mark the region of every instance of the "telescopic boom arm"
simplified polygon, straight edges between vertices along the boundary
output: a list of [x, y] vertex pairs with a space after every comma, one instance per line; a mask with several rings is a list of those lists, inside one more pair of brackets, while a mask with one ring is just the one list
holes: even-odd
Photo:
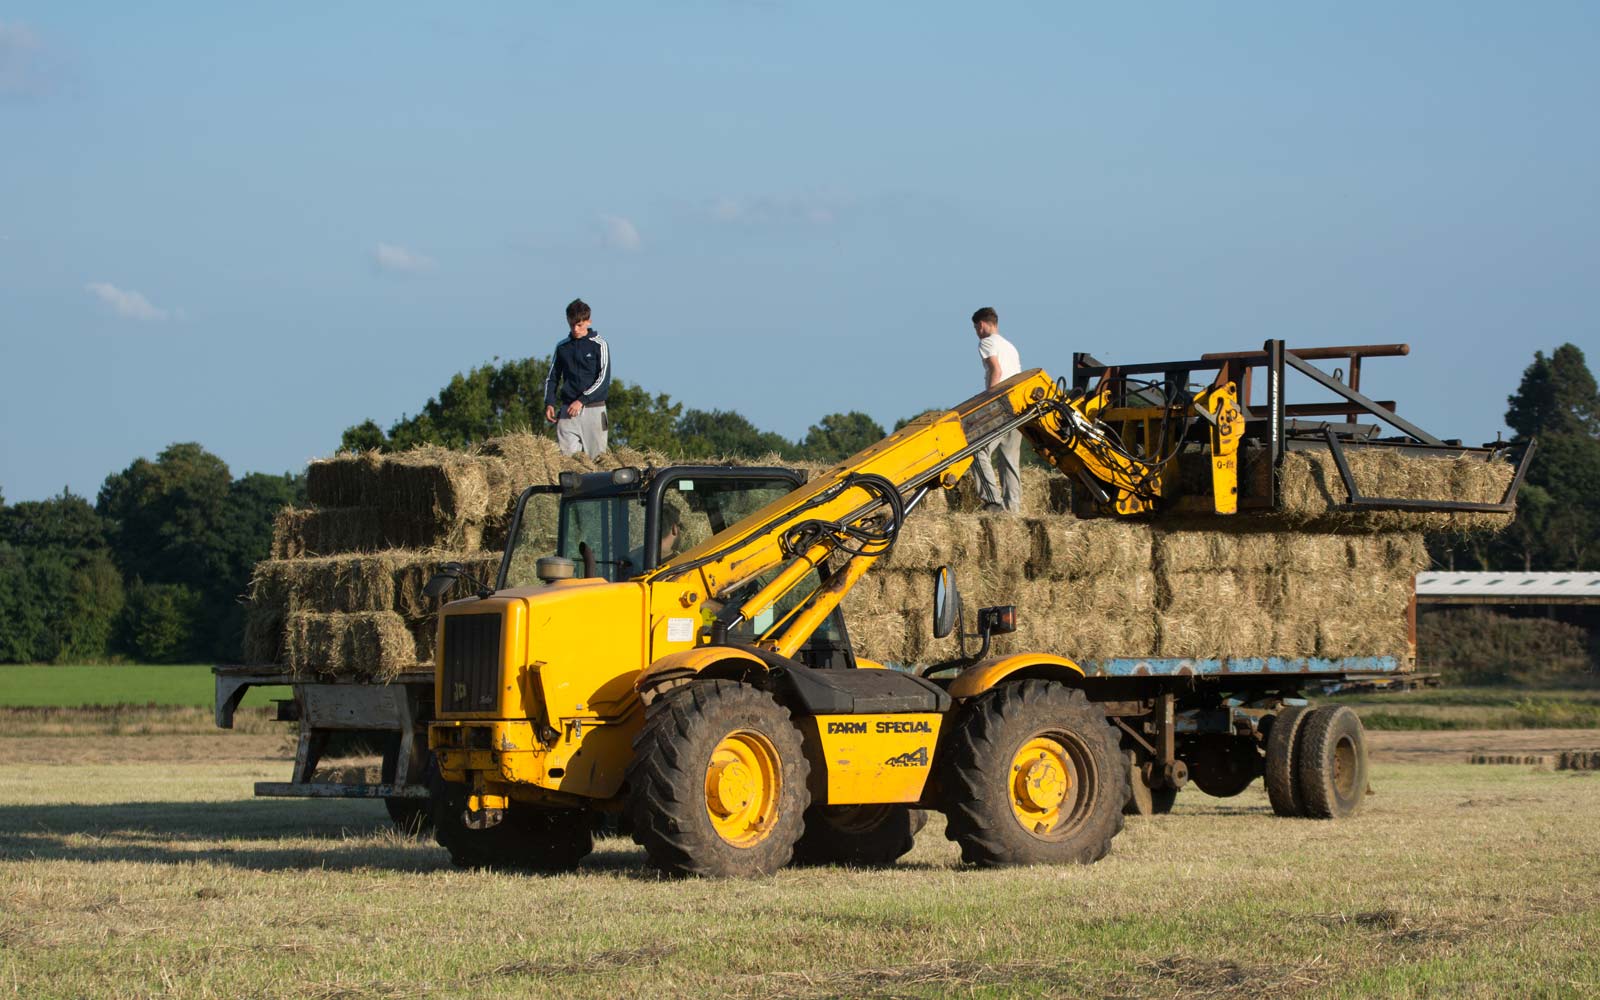
[[[1243, 424], [1233, 383], [1212, 387], [1146, 413], [1146, 418], [1179, 423], [1169, 454], [1146, 456], [1124, 447], [1110, 424], [1100, 418], [1110, 405], [1105, 389], [1075, 395], [1039, 368], [1021, 373], [947, 411], [932, 411], [697, 546], [659, 566], [646, 583], [684, 582], [699, 577], [708, 610], [716, 610], [709, 641], [724, 644], [730, 630], [764, 613], [819, 568], [826, 573], [821, 585], [755, 638], [756, 645], [792, 658], [875, 561], [890, 551], [905, 517], [935, 488], [953, 488], [967, 471], [977, 453], [1018, 428], [1038, 453], [1054, 467], [1084, 483], [1115, 515], [1132, 516], [1151, 511], [1163, 494], [1166, 469], [1192, 420], [1203, 420], [1210, 428], [1216, 512], [1234, 514], [1237, 494], [1236, 452]], [[736, 604], [724, 602], [736, 588], [779, 567], [783, 569], [751, 596]]]

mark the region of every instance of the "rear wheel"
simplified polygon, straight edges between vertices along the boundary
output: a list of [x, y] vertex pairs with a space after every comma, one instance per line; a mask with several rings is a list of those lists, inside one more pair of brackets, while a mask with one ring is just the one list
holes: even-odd
[[465, 816], [470, 789], [465, 785], [446, 782], [436, 777], [433, 786], [433, 820], [435, 841], [449, 852], [453, 865], [466, 869], [505, 869], [538, 872], [559, 872], [574, 869], [593, 849], [590, 815], [578, 810], [545, 810], [514, 801], [509, 804], [500, 823], [480, 829], [468, 827]]
[[1325, 706], [1311, 712], [1302, 726], [1297, 747], [1297, 771], [1298, 787], [1303, 814], [1315, 818], [1343, 818], [1356, 812], [1362, 803], [1367, 785], [1367, 757], [1364, 744], [1364, 731], [1358, 715], [1347, 706]]
[[1305, 706], [1288, 706], [1280, 709], [1273, 717], [1268, 733], [1264, 770], [1265, 784], [1273, 811], [1279, 816], [1294, 817], [1305, 815], [1299, 790], [1296, 763], [1298, 735], [1309, 711]]
[[1128, 796], [1127, 769], [1103, 713], [1076, 690], [1043, 680], [1005, 683], [973, 701], [957, 724], [948, 750], [946, 835], [960, 845], [964, 862], [982, 865], [1091, 863], [1105, 856], [1123, 824], [1121, 809]]
[[803, 816], [809, 802], [806, 780], [809, 771], [798, 732], [785, 709], [767, 692], [732, 680], [698, 680], [666, 693], [650, 705], [627, 772], [628, 798], [627, 815], [634, 837], [657, 867], [670, 874], [720, 877], [768, 875], [789, 864], [803, 829]]
[[1205, 794], [1221, 798], [1236, 796], [1246, 790], [1263, 772], [1262, 756], [1254, 739], [1247, 736], [1209, 735], [1196, 738], [1186, 759], [1189, 769], [1189, 779]]
[[1164, 815], [1171, 812], [1179, 790], [1170, 786], [1152, 787], [1146, 780], [1146, 767], [1135, 752], [1125, 750], [1128, 772], [1129, 794], [1122, 811], [1126, 815]]
[[926, 811], [900, 804], [866, 804], [837, 806], [813, 806], [805, 814], [805, 832], [795, 846], [794, 863], [805, 865], [836, 864], [867, 867], [889, 866], [912, 849], [915, 837], [926, 823]]

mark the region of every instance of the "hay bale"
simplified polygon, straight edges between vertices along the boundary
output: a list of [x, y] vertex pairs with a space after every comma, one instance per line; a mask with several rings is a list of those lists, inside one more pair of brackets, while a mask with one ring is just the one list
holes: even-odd
[[[1337, 509], [1349, 499], [1331, 454], [1324, 449], [1289, 452], [1284, 458], [1280, 483], [1281, 510], [1275, 515], [1294, 523], [1348, 524], [1372, 530], [1497, 531], [1509, 525], [1514, 515], [1485, 513], [1380, 511], [1342, 511]], [[1499, 503], [1515, 471], [1511, 464], [1503, 461], [1487, 462], [1474, 457], [1442, 458], [1416, 456], [1386, 449], [1350, 449], [1346, 454], [1356, 486], [1364, 496], [1400, 499], [1425, 499], [1488, 503]]]
[[287, 507], [276, 517], [271, 555], [275, 559], [289, 559], [361, 552], [375, 552], [393, 548], [474, 551], [482, 548], [486, 537], [486, 525], [473, 522], [441, 522], [431, 518], [366, 508], [300, 509]]
[[438, 447], [428, 446], [389, 456], [379, 467], [377, 506], [386, 511], [405, 513], [447, 522], [482, 521], [488, 512], [489, 501], [488, 478], [484, 465], [472, 456]]
[[418, 667], [415, 642], [404, 620], [393, 612], [374, 612], [358, 614], [326, 614], [311, 612], [292, 612], [286, 617], [284, 643], [284, 665], [296, 677], [341, 676], [387, 681], [401, 673]]
[[359, 507], [377, 504], [378, 499], [377, 472], [385, 457], [375, 452], [359, 453], [339, 453], [331, 458], [311, 461], [307, 469], [307, 496], [311, 503], [323, 507]]
[[947, 515], [942, 517], [926, 512], [913, 512], [907, 519], [890, 554], [880, 560], [880, 568], [895, 570], [931, 570], [946, 564], [960, 564], [979, 561], [985, 545], [983, 524], [986, 519], [973, 515]]
[[1102, 575], [1131, 577], [1150, 572], [1152, 564], [1153, 532], [1145, 523], [1104, 519], [1077, 519], [1066, 516], [1039, 519], [1034, 530], [1034, 550], [1028, 572], [1033, 577], [1063, 580]]

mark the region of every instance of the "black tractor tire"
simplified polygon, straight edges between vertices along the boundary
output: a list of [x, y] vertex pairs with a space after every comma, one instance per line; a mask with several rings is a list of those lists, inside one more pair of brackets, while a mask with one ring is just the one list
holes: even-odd
[[1180, 790], [1166, 786], [1154, 789], [1146, 783], [1141, 762], [1137, 754], [1130, 751], [1124, 751], [1127, 759], [1129, 794], [1122, 811], [1124, 815], [1137, 815], [1142, 816], [1170, 814]]
[[1311, 712], [1301, 727], [1296, 754], [1296, 768], [1300, 801], [1304, 815], [1312, 818], [1331, 819], [1350, 816], [1361, 807], [1368, 785], [1368, 769], [1363, 726], [1357, 714], [1347, 706], [1323, 706]]
[[1310, 711], [1306, 706], [1285, 706], [1275, 714], [1268, 733], [1264, 767], [1265, 785], [1274, 814], [1284, 817], [1300, 817], [1305, 815], [1299, 790], [1296, 763], [1298, 735]]
[[[432, 800], [392, 797], [384, 799], [386, 810], [395, 827], [402, 833], [411, 836], [417, 836], [432, 828], [433, 820]], [[394, 780], [401, 743], [401, 734], [393, 733], [388, 740], [382, 761], [381, 782], [387, 784]], [[424, 756], [427, 763], [422, 775], [411, 775], [414, 783], [431, 785], [436, 766], [431, 751], [424, 750]], [[426, 741], [426, 735], [422, 734], [422, 739]]]
[[[735, 680], [697, 680], [669, 691], [649, 705], [644, 725], [634, 742], [634, 757], [628, 768], [626, 816], [634, 840], [643, 847], [652, 864], [667, 874], [678, 876], [745, 877], [769, 875], [789, 864], [804, 829], [804, 818], [810, 799], [807, 783], [809, 769], [799, 732], [786, 709], [768, 692]], [[749, 833], [726, 838], [712, 819], [712, 773], [733, 746], [759, 758], [758, 777], [745, 783], [751, 797], [736, 804], [716, 803], [730, 824], [749, 818]], [[751, 773], [741, 760], [741, 773]]]
[[1249, 788], [1265, 772], [1262, 755], [1254, 738], [1228, 735], [1208, 735], [1195, 738], [1186, 759], [1190, 781], [1203, 793], [1220, 798], [1237, 796]]
[[797, 865], [841, 865], [857, 867], [888, 867], [913, 848], [916, 835], [925, 826], [927, 815], [924, 810], [901, 804], [865, 804], [836, 806], [813, 806], [805, 813], [805, 831], [795, 846], [793, 863]]
[[[1081, 691], [1041, 679], [1003, 683], [967, 705], [956, 723], [945, 753], [944, 782], [947, 837], [959, 844], [964, 862], [984, 866], [1092, 863], [1104, 857], [1124, 824], [1122, 809], [1129, 797], [1128, 766], [1102, 710], [1089, 702]], [[1055, 806], [1059, 816], [1047, 830], [1026, 827], [1013, 800], [1032, 784], [1016, 763], [1027, 746], [1053, 742], [1070, 774], [1066, 783], [1069, 795]]]
[[445, 782], [435, 774], [432, 799], [435, 842], [448, 851], [455, 867], [465, 869], [492, 869], [547, 873], [571, 871], [593, 850], [592, 817], [582, 810], [547, 810], [512, 801], [500, 822], [483, 830], [467, 827], [464, 815], [471, 790], [465, 785]]

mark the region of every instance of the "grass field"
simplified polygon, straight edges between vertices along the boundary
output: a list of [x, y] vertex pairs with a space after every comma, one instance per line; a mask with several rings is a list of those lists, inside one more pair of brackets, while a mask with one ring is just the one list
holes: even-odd
[[1377, 730], [1466, 730], [1544, 728], [1551, 729], [1600, 728], [1600, 689], [1543, 690], [1512, 688], [1441, 688], [1389, 694], [1368, 694], [1318, 700], [1349, 705], [1359, 712], [1367, 729]]
[[886, 871], [796, 870], [749, 882], [660, 881], [629, 842], [607, 840], [579, 873], [548, 878], [453, 871], [432, 844], [396, 836], [373, 803], [252, 800], [252, 781], [281, 778], [287, 766], [272, 735], [0, 738], [9, 766], [0, 776], [0, 988], [25, 997], [241, 996], [326, 998], [648, 996], [824, 997], [1045, 996], [1145, 997], [1596, 996], [1600, 980], [1600, 775], [1452, 764], [1377, 764], [1366, 811], [1348, 822], [1275, 819], [1258, 785], [1231, 801], [1185, 792], [1172, 816], [1132, 820], [1108, 859], [1090, 868], [962, 871], [936, 817], [902, 865]]
[[[210, 665], [0, 665], [0, 707], [58, 707], [132, 705], [178, 706], [211, 706], [213, 699], [213, 681]], [[287, 697], [287, 688], [265, 688], [248, 691], [244, 705], [266, 705], [272, 697]]]

